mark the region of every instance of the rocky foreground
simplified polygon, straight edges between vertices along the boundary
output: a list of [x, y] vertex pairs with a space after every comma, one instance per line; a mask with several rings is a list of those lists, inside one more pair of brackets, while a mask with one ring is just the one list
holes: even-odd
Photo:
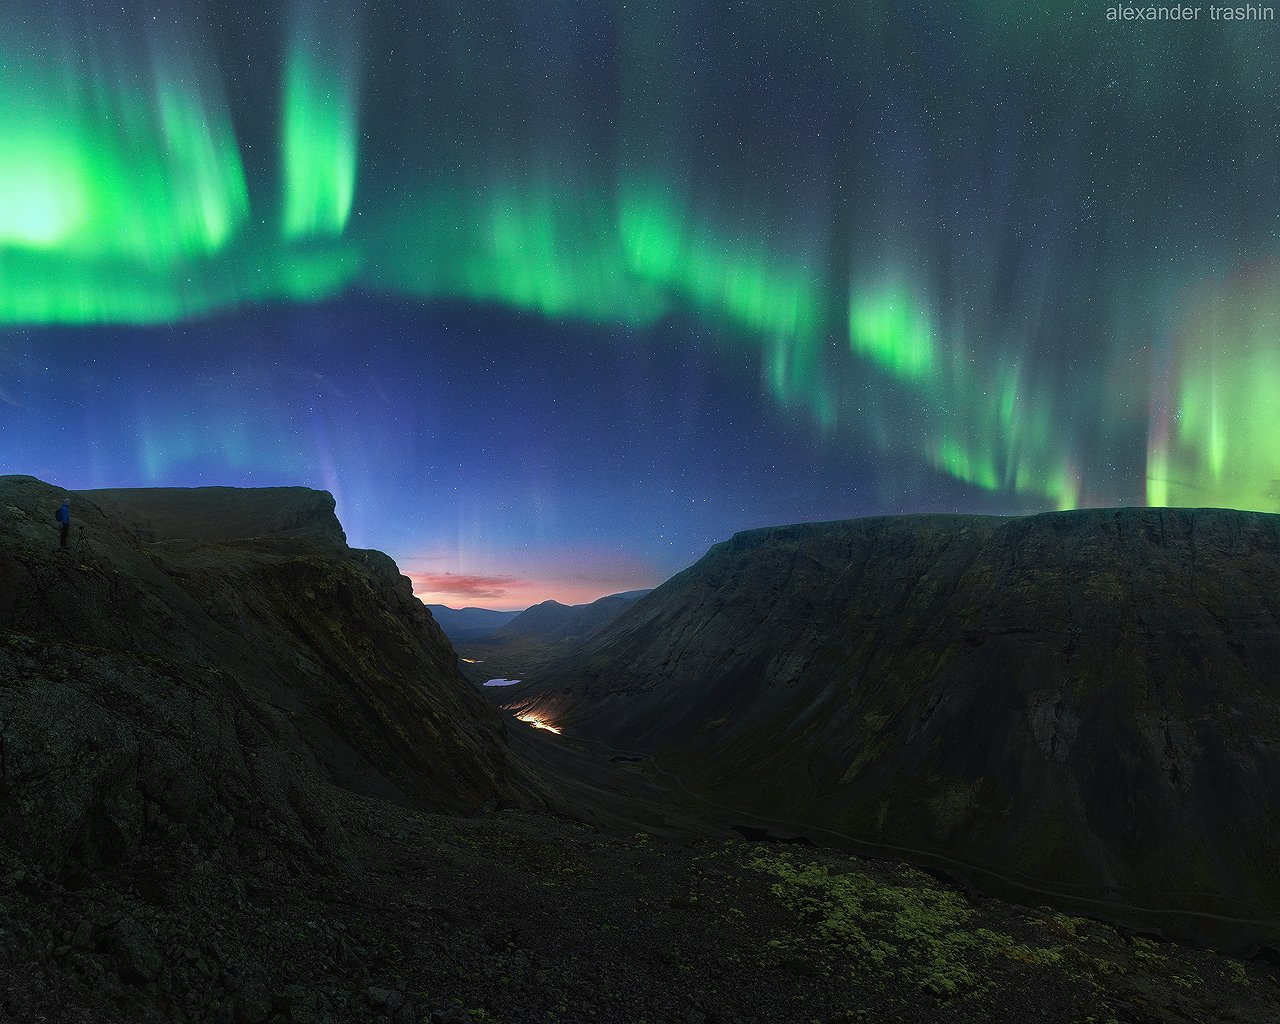
[[194, 846], [162, 833], [128, 864], [72, 883], [42, 875], [7, 852], [0, 859], [0, 900], [5, 909], [0, 964], [0, 1019], [103, 1024], [122, 1021], [325, 1022], [615, 1022], [621, 1024], [757, 1024], [761, 1022], [978, 1022], [1026, 1019], [1041, 1022], [1274, 1022], [1280, 1012], [1280, 989], [1273, 964], [1237, 960], [1117, 931], [1082, 918], [972, 898], [904, 864], [863, 861], [825, 851], [729, 840], [681, 844], [626, 837], [528, 812], [502, 811], [471, 817], [433, 815], [332, 790], [323, 802], [349, 843], [342, 863], [311, 859], [288, 831], [231, 837], [224, 848]]
[[696, 820], [652, 763], [528, 729], [488, 708], [458, 675], [451, 650], [386, 557], [347, 548], [328, 496], [311, 492], [115, 492], [72, 496], [87, 543], [62, 553], [50, 520], [63, 492], [29, 478], [0, 478], [0, 1020], [66, 1022], [603, 1022], [665, 1024], [789, 1021], [1274, 1021], [1280, 1013], [1280, 988], [1273, 963], [1223, 957], [1053, 912], [984, 900], [909, 866], [806, 847], [735, 840], [724, 822]]

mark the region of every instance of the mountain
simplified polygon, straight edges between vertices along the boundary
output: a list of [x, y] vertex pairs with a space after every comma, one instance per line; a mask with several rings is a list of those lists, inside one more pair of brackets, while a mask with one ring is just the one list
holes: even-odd
[[610, 623], [649, 592], [641, 590], [606, 596], [588, 604], [569, 606], [550, 600], [530, 607], [490, 635], [457, 640], [467, 662], [463, 667], [465, 675], [477, 685], [494, 678], [521, 679], [560, 658]]
[[934, 515], [878, 518], [751, 531], [721, 544], [576, 649], [503, 693], [504, 703], [555, 721], [566, 733], [655, 754], [661, 766], [714, 805], [809, 828], [812, 834], [910, 850], [992, 890], [1042, 902], [1051, 897], [1194, 939], [1239, 947], [1280, 934], [1280, 685], [1280, 516], [1219, 510], [1098, 509], [1013, 518]]
[[455, 643], [490, 635], [522, 613], [516, 612], [506, 612], [474, 607], [455, 609], [444, 605], [428, 604], [427, 608], [450, 640]]
[[1045, 1024], [1098, 1020], [1187, 1020], [1271, 1024], [1280, 1005], [1273, 968], [1125, 934], [1099, 923], [978, 899], [903, 863], [733, 838], [734, 829], [691, 813], [653, 761], [499, 718], [457, 674], [454, 651], [387, 556], [347, 548], [329, 494], [299, 489], [72, 493], [73, 547], [59, 551], [52, 512], [65, 493], [29, 477], [0, 477], [0, 1020], [93, 1024], [460, 1024], [467, 1021], [663, 1021], [800, 1024], [860, 1019], [990, 1021], [1022, 1006]]
[[543, 641], [556, 644], [573, 641], [586, 636], [610, 622], [648, 591], [641, 590], [607, 596], [588, 604], [568, 606], [553, 600], [546, 601], [519, 612], [505, 612], [473, 607], [456, 609], [443, 605], [431, 604], [426, 606], [446, 634], [455, 644], [496, 639], [500, 647], [503, 641]]
[[[216, 834], [246, 802], [296, 825], [306, 810], [291, 803], [310, 773], [354, 792], [438, 810], [469, 811], [492, 799], [537, 803], [534, 785], [509, 763], [504, 722], [461, 680], [451, 646], [387, 555], [348, 548], [329, 494], [298, 488], [71, 492], [73, 524], [71, 549], [59, 551], [53, 513], [66, 493], [30, 477], [1, 477], [0, 496], [6, 526], [0, 542], [0, 622], [62, 653], [62, 679], [5, 689], [5, 753], [11, 765], [43, 750], [64, 752], [68, 767], [21, 796], [28, 806], [46, 808], [24, 825], [11, 821], [53, 869], [82, 855], [89, 864], [136, 848], [153, 806], [196, 832]], [[45, 648], [18, 643], [1, 654], [6, 679], [38, 678]], [[125, 793], [116, 787], [122, 776], [137, 781]], [[255, 760], [255, 752], [270, 748], [269, 761]]]
[[586, 604], [570, 606], [551, 600], [532, 606], [494, 632], [498, 638], [533, 637], [546, 641], [570, 643], [590, 635], [615, 619], [650, 591], [637, 590], [606, 596]]

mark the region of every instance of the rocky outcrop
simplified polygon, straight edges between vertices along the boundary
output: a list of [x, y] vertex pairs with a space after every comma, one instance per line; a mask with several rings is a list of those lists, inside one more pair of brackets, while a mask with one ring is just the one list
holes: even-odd
[[652, 752], [696, 791], [727, 807], [933, 856], [956, 873], [1039, 902], [1056, 893], [1096, 912], [1131, 917], [1178, 935], [1239, 947], [1280, 934], [1280, 728], [1280, 516], [1217, 510], [1121, 509], [1080, 511], [1011, 519], [951, 516], [893, 517], [762, 530], [736, 536], [650, 595], [578, 650], [502, 696], [578, 734]]
[[303, 487], [236, 488], [218, 486], [193, 488], [96, 489], [78, 492], [79, 498], [108, 513], [147, 544], [161, 538], [216, 543], [246, 540], [257, 537], [292, 538], [340, 548], [346, 544], [346, 536], [335, 514], [335, 501], [330, 493]]
[[346, 842], [324, 809], [326, 786], [431, 810], [471, 813], [487, 803], [541, 806], [538, 788], [508, 754], [504, 723], [459, 676], [452, 648], [387, 555], [347, 549], [329, 495], [304, 489], [157, 491], [72, 493], [72, 545], [59, 551], [53, 513], [66, 493], [27, 476], [0, 478], [0, 835], [27, 863], [55, 876], [74, 877], [131, 859], [155, 829], [174, 831], [206, 852], [248, 856], [269, 838], [328, 870], [359, 870], [342, 857]]

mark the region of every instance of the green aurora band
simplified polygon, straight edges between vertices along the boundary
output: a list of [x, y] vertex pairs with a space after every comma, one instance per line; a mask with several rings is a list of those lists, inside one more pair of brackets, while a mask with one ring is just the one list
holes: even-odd
[[1189, 315], [1171, 340], [1176, 354], [1170, 374], [1153, 402], [1149, 446], [1147, 494], [1149, 504], [1160, 506], [1230, 506], [1267, 510], [1280, 509], [1280, 404], [1275, 395], [1280, 376], [1280, 267], [1269, 266], [1257, 277], [1233, 280], [1218, 288], [1202, 290], [1188, 298]]
[[245, 176], [223, 98], [194, 61], [180, 63], [169, 55], [153, 57], [142, 84], [136, 75], [76, 75], [63, 65], [32, 62], [20, 54], [6, 57], [0, 75], [5, 102], [0, 144], [0, 243], [7, 248], [53, 252], [75, 262], [118, 259], [156, 267], [183, 257], [216, 253], [231, 240], [248, 216]]
[[[224, 72], [217, 33], [192, 16], [164, 36], [122, 13], [85, 35], [6, 12], [0, 24], [0, 325], [170, 322], [256, 302], [318, 300], [354, 286], [420, 297], [496, 303], [547, 316], [643, 329], [674, 315], [697, 317], [732, 357], [759, 361], [762, 387], [782, 408], [880, 451], [894, 465], [910, 459], [1023, 507], [1067, 507], [1110, 499], [1280, 510], [1278, 267], [1273, 239], [1240, 235], [1231, 211], [1205, 199], [1199, 215], [1220, 214], [1221, 250], [1202, 261], [1150, 268], [1151, 314], [1095, 320], [1079, 296], [1124, 295], [1129, 278], [1072, 254], [1071, 233], [1121, 268], [1153, 240], [1185, 250], [1200, 242], [1200, 226], [1165, 209], [1114, 209], [1115, 222], [1089, 216], [1090, 192], [1079, 183], [1132, 173], [1082, 142], [1086, 111], [1105, 118], [1114, 137], [1140, 131], [1174, 72], [1167, 61], [1106, 65], [1114, 40], [1060, 12], [1037, 14], [1024, 5], [963, 3], [952, 17], [970, 47], [942, 82], [898, 4], [803, 3], [788, 18], [755, 1], [702, 22], [695, 12], [616, 8], [618, 98], [604, 100], [571, 31], [585, 8], [560, 0], [547, 8], [548, 37], [538, 39], [516, 5], [441, 10], [412, 22], [391, 2], [364, 21], [330, 4], [290, 3], [270, 79], [278, 121], [261, 118], [262, 95]], [[1212, 101], [1269, 104], [1277, 99], [1263, 41], [1206, 27], [1197, 46], [1153, 30], [1152, 38], [1196, 67], [1232, 68], [1214, 96], [1188, 89], [1191, 117]], [[1029, 128], [981, 103], [997, 73]], [[1150, 176], [1188, 171], [1150, 139]], [[1241, 285], [1222, 253], [1245, 253], [1261, 271]], [[743, 74], [742, 52], [778, 72], [764, 84]], [[1273, 152], [1275, 138], [1242, 134], [1239, 152]], [[246, 142], [248, 124], [276, 141], [273, 158]], [[1059, 196], [1078, 196], [1078, 221], [1063, 229]], [[383, 127], [372, 113], [397, 96], [405, 107]], [[1069, 351], [1075, 334], [1094, 338], [1087, 359]], [[1136, 359], [1159, 337], [1170, 338], [1156, 359]], [[1060, 140], [1037, 143], [1043, 124], [1059, 126]], [[1031, 71], [1002, 71], [1017, 53]]]
[[312, 4], [300, 11], [290, 39], [285, 63], [283, 112], [284, 238], [295, 239], [341, 235], [346, 227], [355, 192], [357, 162], [356, 15], [339, 7], [325, 6], [323, 14]]

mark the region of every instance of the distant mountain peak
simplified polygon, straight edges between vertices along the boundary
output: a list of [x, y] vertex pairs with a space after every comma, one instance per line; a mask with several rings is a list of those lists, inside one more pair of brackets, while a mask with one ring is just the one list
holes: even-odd
[[570, 606], [554, 600], [548, 600], [530, 607], [500, 629], [496, 635], [505, 637], [532, 636], [545, 640], [558, 641], [586, 637], [604, 627], [649, 591], [634, 591], [623, 594], [608, 595], [586, 604]]

